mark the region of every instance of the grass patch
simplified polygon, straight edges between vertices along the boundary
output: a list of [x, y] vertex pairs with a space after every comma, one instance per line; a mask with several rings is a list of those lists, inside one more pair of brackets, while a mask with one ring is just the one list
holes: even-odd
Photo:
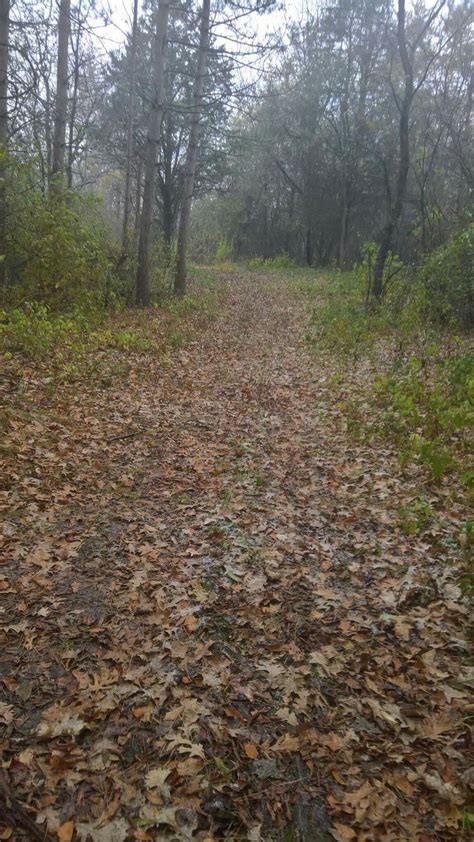
[[296, 266], [295, 262], [285, 251], [275, 256], [266, 258], [259, 256], [251, 256], [245, 263], [246, 268], [259, 270], [264, 269], [288, 269]]

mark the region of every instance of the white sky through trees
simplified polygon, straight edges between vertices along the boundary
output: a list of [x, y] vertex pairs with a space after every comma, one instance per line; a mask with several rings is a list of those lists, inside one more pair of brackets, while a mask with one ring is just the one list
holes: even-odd
[[[248, 17], [257, 36], [262, 40], [278, 31], [283, 31], [287, 25], [303, 17], [306, 8], [318, 5], [314, 2], [309, 3], [304, 0], [288, 0], [277, 3], [275, 8], [265, 14], [254, 14]], [[98, 22], [95, 28], [97, 36], [105, 40], [105, 49], [114, 49], [122, 45], [131, 29], [133, 3], [129, 0], [109, 0], [105, 7], [109, 14], [110, 22], [104, 25]]]

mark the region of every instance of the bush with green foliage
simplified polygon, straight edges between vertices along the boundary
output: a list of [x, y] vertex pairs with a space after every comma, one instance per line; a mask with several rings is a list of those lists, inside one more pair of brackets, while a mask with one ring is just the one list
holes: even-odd
[[167, 297], [171, 294], [173, 287], [176, 263], [176, 251], [175, 244], [169, 243], [161, 236], [155, 244], [153, 250], [151, 260], [150, 283], [150, 292], [153, 301], [159, 301]]
[[[389, 282], [383, 300], [374, 308], [364, 304], [367, 287], [367, 264], [371, 254], [369, 249], [365, 256], [366, 264], [349, 273], [333, 272], [319, 278], [317, 283], [305, 281], [305, 293], [311, 296], [317, 294], [318, 305], [313, 311], [311, 329], [308, 338], [314, 346], [340, 355], [345, 366], [348, 358], [371, 357], [371, 366], [380, 372], [373, 382], [373, 394], [380, 411], [368, 415], [366, 401], [354, 401], [346, 407], [349, 427], [355, 432], [369, 428], [378, 435], [388, 436], [397, 444], [402, 462], [416, 461], [425, 467], [433, 480], [438, 481], [449, 471], [457, 471], [466, 487], [472, 488], [474, 473], [468, 464], [469, 450], [468, 432], [474, 421], [474, 358], [467, 337], [456, 338], [452, 327], [460, 324], [451, 315], [441, 328], [421, 272], [414, 281], [409, 273], [398, 269], [399, 262], [391, 262], [397, 270]], [[451, 255], [451, 245], [444, 250]]]
[[217, 263], [224, 263], [232, 260], [233, 253], [234, 249], [233, 241], [229, 239], [225, 237], [219, 241], [216, 251], [215, 259]]
[[58, 312], [70, 312], [79, 306], [84, 310], [101, 306], [111, 293], [114, 250], [101, 210], [101, 202], [90, 194], [83, 196], [71, 191], [47, 198], [31, 186], [29, 169], [17, 165], [15, 189], [11, 188], [9, 198], [10, 225], [8, 235], [7, 285], [6, 297], [13, 305], [28, 301], [38, 301]]
[[[373, 241], [368, 241], [362, 245], [360, 254], [361, 258], [360, 262], [354, 266], [354, 272], [358, 277], [361, 288], [365, 290], [365, 303], [369, 303], [374, 277], [374, 272], [379, 246]], [[403, 262], [395, 253], [389, 252], [384, 268], [382, 283], [382, 287], [385, 292], [389, 289], [392, 281], [404, 268]]]
[[155, 350], [157, 346], [155, 341], [143, 331], [139, 331], [128, 329], [124, 329], [110, 327], [94, 332], [90, 339], [100, 347], [114, 348], [119, 351], [145, 353]]
[[443, 356], [438, 346], [433, 344], [427, 348], [425, 357], [413, 356], [399, 370], [376, 379], [374, 386], [376, 398], [381, 409], [379, 428], [383, 434], [389, 434], [398, 442], [403, 462], [415, 458], [428, 469], [432, 479], [437, 480], [456, 466], [462, 471], [463, 482], [471, 488], [473, 477], [466, 460], [468, 453], [468, 433], [474, 423], [474, 355], [459, 352]]
[[466, 328], [474, 326], [474, 223], [455, 236], [445, 245], [432, 252], [426, 259], [420, 274], [427, 296], [427, 307], [432, 320], [442, 325], [456, 323]]
[[19, 353], [30, 359], [44, 359], [60, 348], [66, 353], [81, 346], [85, 340], [88, 333], [88, 324], [84, 315], [78, 312], [72, 315], [62, 315], [52, 314], [45, 304], [33, 302], [25, 304], [22, 308], [15, 308], [9, 311], [0, 310], [0, 348], [7, 357], [11, 357], [15, 353]]

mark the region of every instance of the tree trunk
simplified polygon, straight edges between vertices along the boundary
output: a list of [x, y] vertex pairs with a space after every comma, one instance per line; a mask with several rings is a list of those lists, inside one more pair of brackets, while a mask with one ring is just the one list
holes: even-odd
[[139, 235], [141, 208], [142, 179], [142, 161], [140, 157], [138, 160], [137, 169], [135, 191], [135, 208], [134, 231], [134, 242], [137, 242]]
[[186, 290], [186, 262], [190, 215], [196, 170], [199, 128], [202, 112], [204, 83], [209, 47], [209, 40], [210, 0], [203, 0], [202, 5], [200, 32], [196, 74], [194, 83], [192, 116], [186, 160], [183, 197], [178, 229], [177, 252], [174, 285], [174, 293], [180, 296], [184, 295]]
[[306, 231], [305, 242], [305, 257], [307, 266], [311, 267], [313, 261], [312, 242], [311, 229], [309, 226]]
[[401, 215], [405, 198], [410, 159], [409, 140], [409, 124], [410, 110], [414, 95], [414, 87], [412, 62], [407, 49], [405, 27], [405, 0], [398, 0], [398, 27], [397, 31], [398, 47], [405, 77], [404, 91], [400, 109], [399, 138], [399, 165], [396, 189], [395, 200], [390, 209], [388, 220], [381, 233], [379, 243], [379, 248], [375, 265], [372, 292], [374, 297], [379, 298], [383, 291], [383, 275], [386, 261], [392, 246], [394, 232]]
[[162, 220], [163, 236], [167, 247], [170, 248], [172, 244], [173, 232], [173, 206], [170, 185], [165, 181], [162, 192], [163, 222]]
[[81, 12], [82, 0], [80, 0], [79, 4], [76, 10], [77, 22], [77, 28], [75, 41], [72, 47], [74, 60], [73, 79], [73, 87], [70, 110], [68, 131], [67, 160], [67, 187], [71, 190], [73, 179], [73, 173], [72, 169], [74, 160], [74, 132], [78, 100], [79, 78], [80, 69], [79, 56], [82, 29]]
[[128, 103], [127, 128], [126, 168], [125, 177], [124, 204], [122, 235], [122, 250], [125, 255], [127, 253], [129, 244], [129, 225], [131, 202], [131, 170], [133, 146], [133, 132], [135, 101], [135, 73], [137, 41], [138, 0], [134, 0], [130, 62], [129, 99]]
[[338, 262], [338, 266], [342, 269], [345, 263], [346, 255], [346, 246], [348, 230], [349, 216], [349, 187], [347, 182], [345, 179], [343, 189], [343, 198], [339, 241]]
[[151, 104], [146, 145], [145, 170], [138, 252], [138, 261], [136, 281], [136, 303], [141, 306], [148, 306], [150, 302], [149, 277], [151, 242], [151, 233], [155, 196], [155, 173], [162, 121], [166, 49], [170, 0], [159, 0], [155, 33], [153, 55], [153, 99]]
[[58, 28], [57, 80], [56, 88], [53, 150], [51, 172], [51, 178], [60, 186], [60, 174], [64, 167], [68, 90], [68, 53], [70, 29], [70, 0], [60, 0]]
[[8, 98], [9, 26], [10, 0], [0, 0], [0, 283], [5, 283], [6, 237], [6, 187], [8, 144]]

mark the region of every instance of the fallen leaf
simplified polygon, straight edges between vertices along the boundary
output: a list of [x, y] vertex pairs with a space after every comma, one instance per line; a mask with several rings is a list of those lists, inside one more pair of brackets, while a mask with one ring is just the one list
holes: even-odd
[[58, 834], [58, 838], [59, 842], [71, 842], [74, 832], [74, 821], [68, 821], [59, 827]]
[[37, 735], [42, 738], [54, 738], [60, 736], [77, 736], [87, 727], [85, 722], [79, 717], [72, 713], [64, 712], [60, 709], [51, 709], [44, 714], [46, 718], [39, 723], [36, 730]]
[[299, 750], [299, 738], [288, 733], [286, 733], [278, 739], [271, 747], [273, 751], [284, 752], [291, 752]]
[[185, 618], [184, 624], [189, 632], [193, 632], [196, 628], [198, 624], [198, 620], [196, 616], [195, 615], [191, 615]]
[[12, 723], [14, 716], [14, 710], [13, 706], [2, 702], [0, 702], [0, 722], [6, 725], [8, 725]]
[[345, 840], [351, 840], [356, 838], [357, 836], [356, 832], [353, 829], [346, 825], [336, 822], [333, 826], [333, 834], [337, 840], [341, 840], [341, 842], [345, 842]]
[[247, 757], [254, 759], [258, 758], [258, 749], [255, 743], [248, 742], [244, 744], [244, 751]]
[[172, 771], [163, 767], [157, 767], [148, 771], [145, 777], [145, 784], [148, 789], [159, 789], [162, 794], [166, 797], [168, 797], [170, 793], [169, 787], [164, 783]]
[[129, 827], [128, 822], [124, 819], [115, 819], [115, 820], [99, 827], [97, 824], [83, 823], [80, 822], [76, 824], [76, 831], [79, 838], [82, 842], [86, 842], [90, 838], [95, 842], [125, 842], [129, 832]]

